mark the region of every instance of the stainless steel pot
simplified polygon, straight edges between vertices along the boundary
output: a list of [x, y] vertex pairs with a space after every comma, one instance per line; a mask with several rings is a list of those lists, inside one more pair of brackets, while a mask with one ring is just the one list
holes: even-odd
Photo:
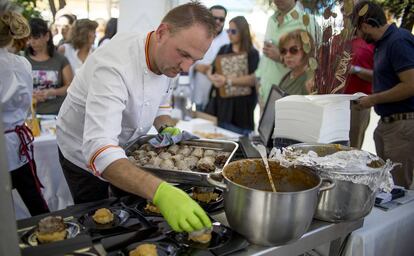
[[310, 225], [314, 214], [318, 198], [318, 192], [330, 189], [335, 186], [332, 180], [327, 179], [328, 185], [322, 188], [323, 180], [311, 170], [306, 167], [284, 168], [274, 161], [269, 161], [270, 167], [277, 192], [271, 192], [271, 187], [261, 159], [247, 159], [229, 163], [223, 170], [222, 174], [210, 174], [207, 179], [211, 184], [224, 189], [224, 207], [226, 216], [231, 228], [247, 238], [251, 243], [262, 245], [280, 245], [297, 240], [306, 232]]
[[[350, 221], [362, 218], [369, 214], [373, 207], [375, 202], [375, 193], [366, 185], [354, 183], [346, 180], [348, 175], [367, 175], [365, 174], [360, 174], [356, 171], [344, 172], [340, 173], [344, 179], [334, 179], [336, 186], [331, 190], [322, 192], [318, 200], [317, 208], [315, 214], [315, 218], [326, 221], [333, 222]], [[304, 154], [312, 150], [320, 156], [324, 156], [332, 154], [339, 151], [348, 150], [354, 150], [354, 148], [333, 144], [307, 144], [303, 143], [290, 146], [294, 149], [301, 150]], [[322, 177], [329, 176], [326, 170], [317, 169], [317, 171]], [[378, 164], [383, 166], [384, 162], [381, 159]]]

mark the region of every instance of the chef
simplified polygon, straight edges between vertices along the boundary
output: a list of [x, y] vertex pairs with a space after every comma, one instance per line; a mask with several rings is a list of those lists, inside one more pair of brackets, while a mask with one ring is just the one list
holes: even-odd
[[215, 32], [215, 21], [210, 11], [204, 6], [196, 2], [192, 2], [177, 7], [168, 12], [156, 30], [151, 32], [118, 34], [109, 42], [90, 56], [74, 78], [58, 115], [57, 128], [57, 139], [60, 152], [60, 162], [75, 203], [94, 201], [108, 197], [108, 182], [117, 187], [150, 200], [157, 206], [171, 227], [176, 231], [190, 232], [212, 226], [210, 220], [200, 206], [181, 190], [146, 172], [128, 161], [125, 153], [121, 146], [128, 142], [146, 134], [153, 124], [160, 133], [176, 134], [180, 132], [173, 124], [169, 115], [171, 110], [169, 102], [174, 77], [182, 71], [187, 71], [194, 62], [202, 58], [212, 42]]
[[8, 164], [10, 174], [12, 183], [12, 188], [16, 188], [29, 211], [32, 216], [49, 212], [48, 206], [43, 197], [41, 191], [42, 186], [36, 174], [36, 166], [33, 157], [33, 136], [30, 130], [24, 123], [31, 105], [33, 86], [31, 72], [31, 65], [25, 58], [8, 52], [7, 48], [12, 46], [15, 39], [21, 39], [30, 36], [30, 28], [26, 20], [21, 14], [14, 12], [0, 10], [0, 104], [2, 108], [2, 120], [3, 124]]

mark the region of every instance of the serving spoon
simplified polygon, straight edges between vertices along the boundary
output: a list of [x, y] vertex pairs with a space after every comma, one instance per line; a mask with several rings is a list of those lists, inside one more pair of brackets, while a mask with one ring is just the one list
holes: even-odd
[[270, 170], [269, 163], [268, 165], [267, 152], [265, 146], [261, 144], [256, 144], [254, 145], [253, 145], [259, 153], [265, 166], [268, 177], [272, 188], [273, 192], [277, 192], [274, 184]]

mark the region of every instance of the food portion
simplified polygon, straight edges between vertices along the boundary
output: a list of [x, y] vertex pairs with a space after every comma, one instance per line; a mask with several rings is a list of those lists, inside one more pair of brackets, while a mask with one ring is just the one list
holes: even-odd
[[40, 220], [37, 226], [36, 237], [37, 235], [37, 240], [41, 243], [47, 243], [64, 240], [66, 237], [67, 233], [66, 229], [66, 225], [63, 220], [64, 219], [60, 216], [49, 216]]
[[206, 244], [210, 242], [212, 237], [212, 229], [202, 229], [204, 230], [195, 231], [188, 234], [188, 239], [198, 243]]
[[210, 149], [186, 145], [174, 145], [164, 148], [155, 148], [148, 144], [143, 144], [128, 157], [130, 161], [140, 166], [173, 170], [187, 171], [214, 172], [218, 168], [222, 168], [229, 157], [231, 153]]
[[129, 252], [129, 256], [156, 256], [158, 255], [156, 245], [152, 244], [140, 244], [133, 250]]
[[148, 201], [147, 204], [144, 209], [145, 210], [149, 212], [160, 214], [161, 214], [161, 213], [158, 207], [151, 202]]
[[225, 138], [227, 137], [225, 135], [221, 133], [207, 132], [197, 131], [193, 131], [193, 135], [194, 134], [202, 138], [212, 139]]
[[94, 221], [98, 224], [107, 224], [113, 222], [114, 218], [114, 216], [112, 212], [109, 209], [105, 208], [101, 208], [97, 210], [96, 210], [93, 216], [92, 217]]
[[219, 196], [219, 194], [214, 192], [215, 191], [209, 192], [200, 191], [199, 189], [195, 188], [193, 188], [192, 194], [191, 196], [194, 200], [205, 203], [209, 203], [213, 201], [216, 201]]

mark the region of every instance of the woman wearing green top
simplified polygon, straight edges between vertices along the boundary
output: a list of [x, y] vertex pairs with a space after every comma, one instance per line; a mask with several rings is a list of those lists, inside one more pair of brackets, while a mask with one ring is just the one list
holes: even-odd
[[50, 32], [45, 21], [38, 18], [32, 18], [30, 21], [31, 35], [29, 41], [29, 45], [26, 51], [26, 57], [32, 65], [33, 87], [33, 98], [37, 101], [36, 110], [38, 114], [53, 114], [57, 115], [73, 77], [72, 70], [67, 59], [56, 51], [53, 42]]
[[[291, 95], [306, 95], [310, 93], [310, 90], [306, 88], [306, 82], [311, 78], [307, 76], [308, 63], [311, 56], [313, 56], [314, 48], [314, 43], [311, 35], [306, 30], [295, 30], [295, 31], [285, 34], [280, 38], [279, 45], [279, 49], [282, 63], [291, 70], [282, 78], [278, 88]], [[303, 40], [309, 41], [310, 49], [305, 52], [303, 45]]]

